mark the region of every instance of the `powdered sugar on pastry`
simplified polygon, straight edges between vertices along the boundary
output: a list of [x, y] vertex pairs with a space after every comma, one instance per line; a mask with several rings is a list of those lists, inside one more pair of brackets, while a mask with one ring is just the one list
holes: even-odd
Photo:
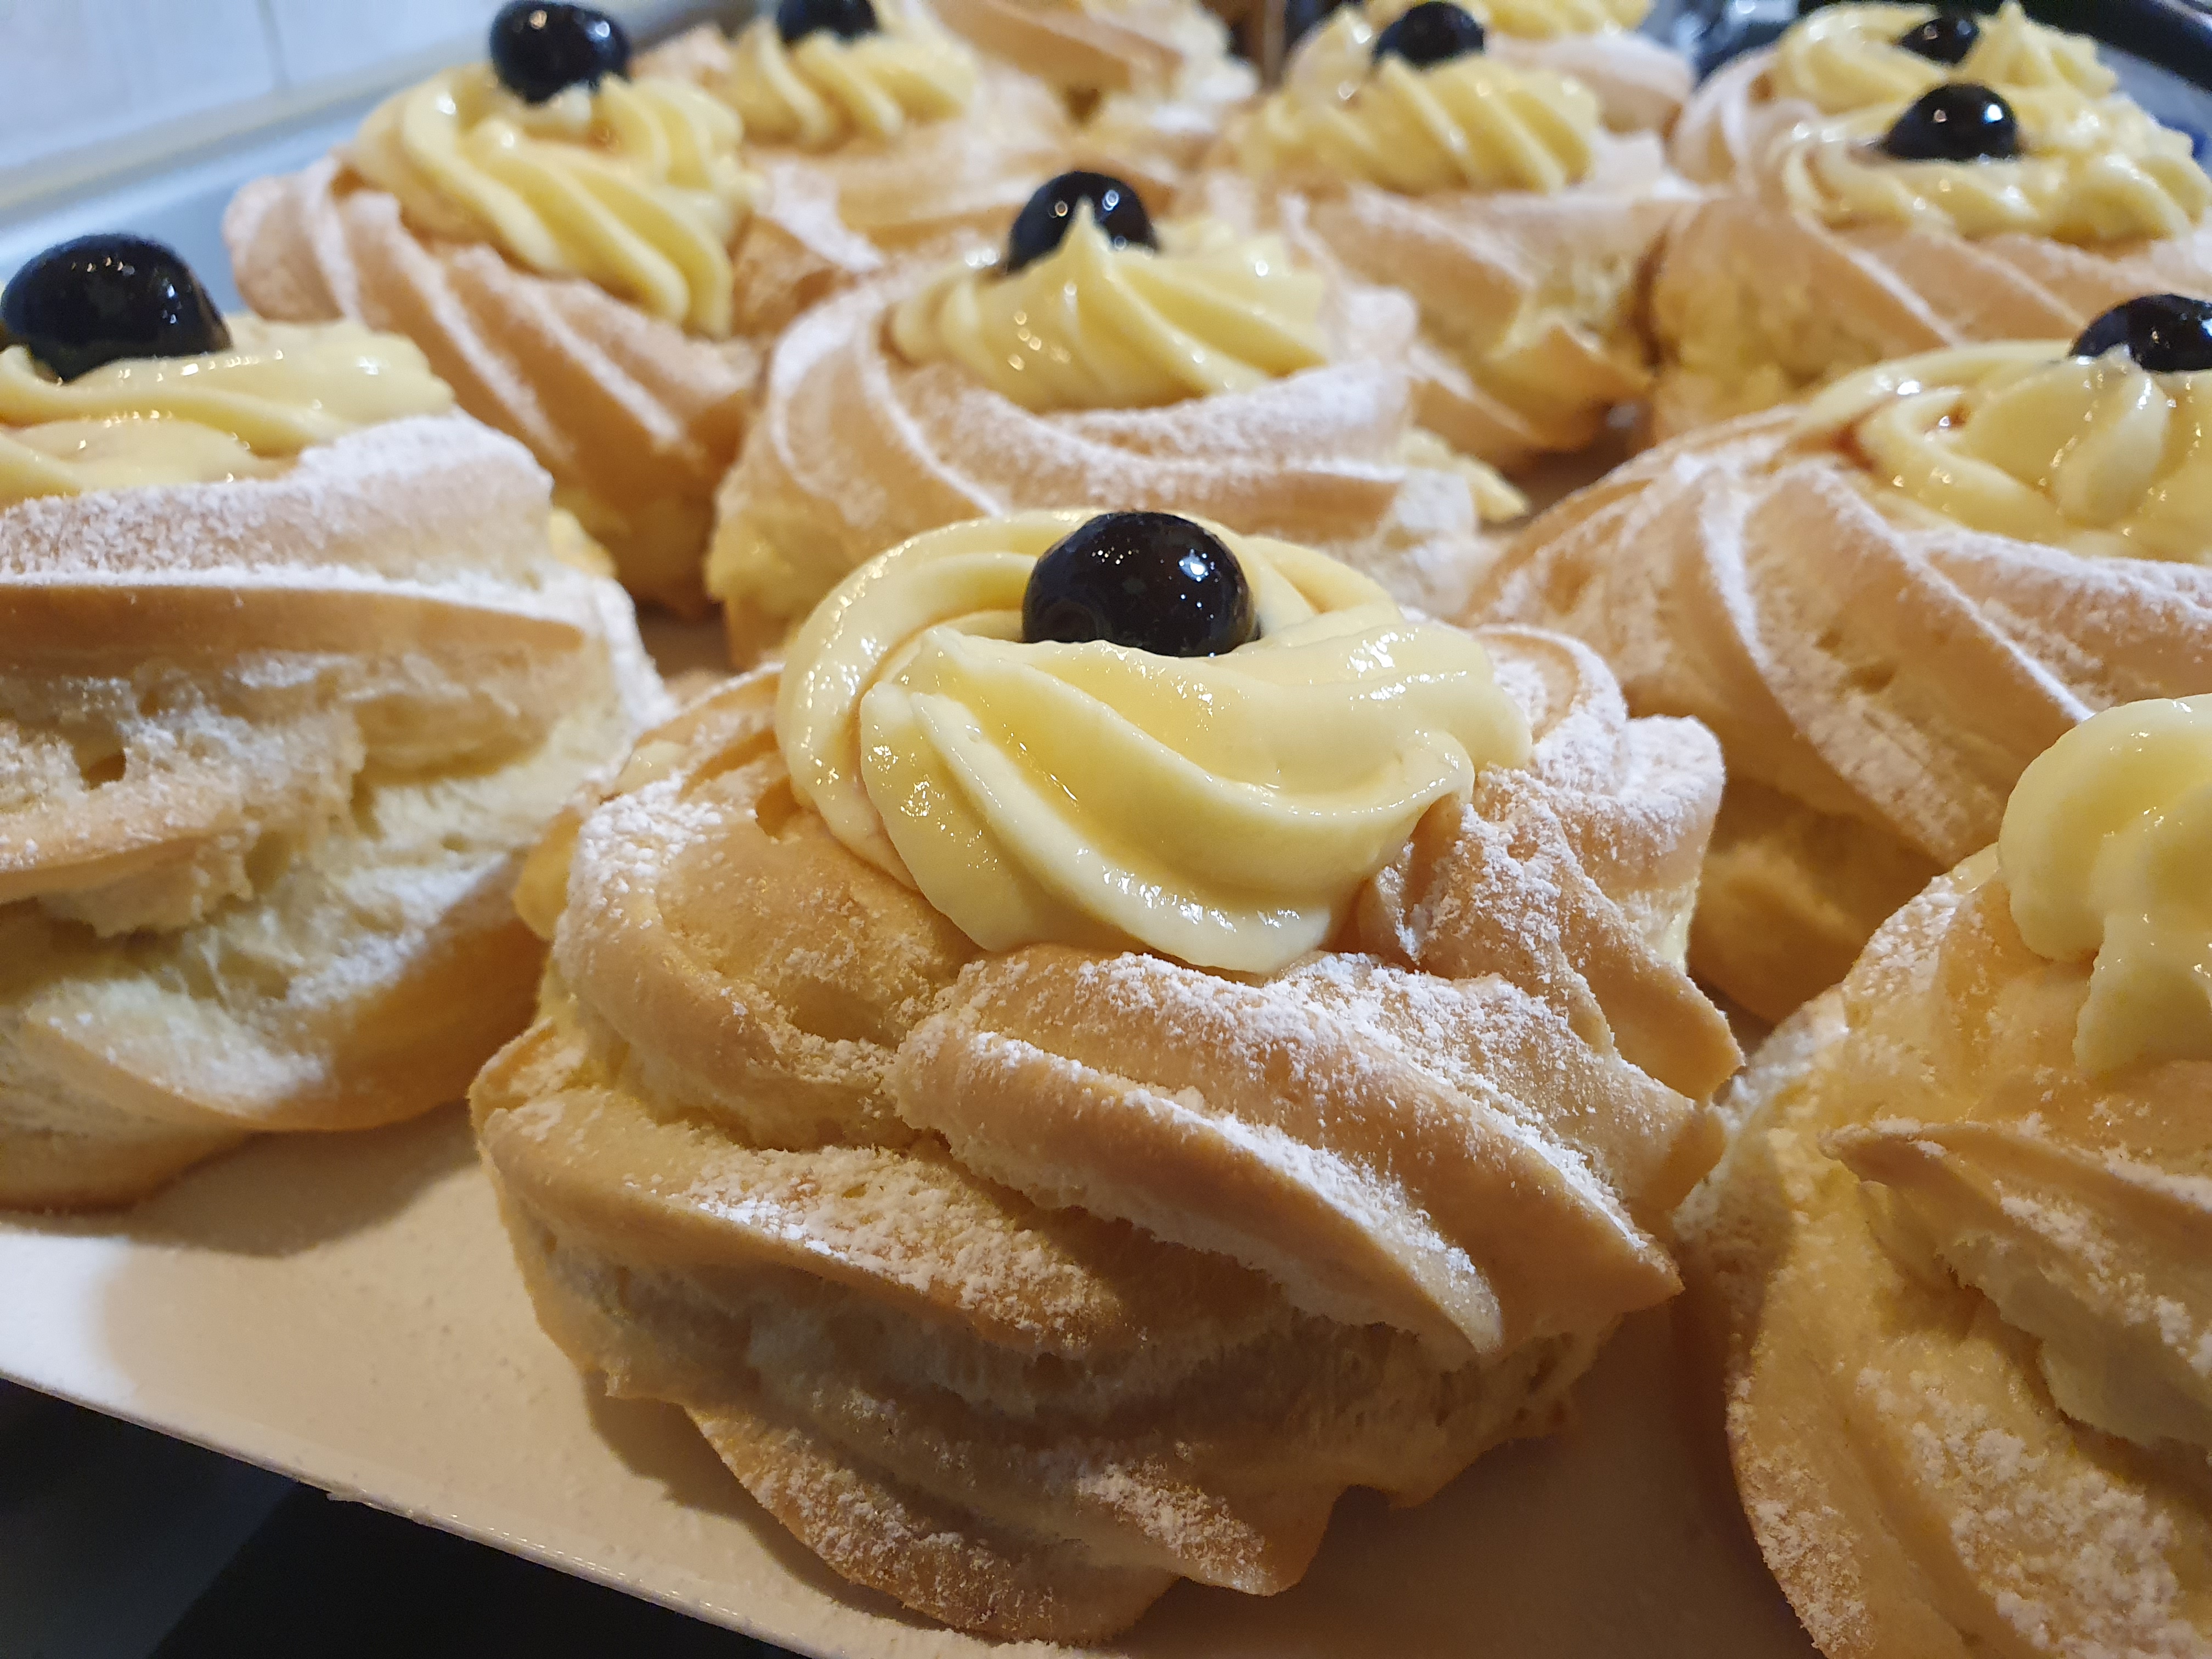
[[258, 1129], [350, 1127], [404, 1117], [448, 1097], [517, 1018], [535, 969], [506, 898], [524, 848], [570, 791], [665, 705], [618, 591], [555, 557], [544, 477], [518, 445], [458, 416], [379, 425], [309, 449], [280, 477], [41, 498], [0, 511], [0, 605], [10, 643], [0, 662], [0, 913], [15, 975], [0, 1008], [0, 1070], [8, 1079], [0, 1200], [33, 1206], [114, 1202], [138, 1195], [194, 1159]]
[[1656, 935], [1678, 929], [1689, 892], [1658, 893], [1695, 860], [1719, 781], [1711, 742], [1683, 722], [1631, 722], [1593, 656], [1558, 638], [1507, 629], [1483, 638], [1532, 725], [1536, 750], [1513, 787], [1434, 809], [1383, 897], [1328, 951], [1275, 975], [1225, 978], [1152, 956], [1048, 945], [981, 953], [909, 889], [848, 849], [795, 794], [772, 735], [775, 672], [736, 680], [646, 739], [624, 790], [542, 855], [566, 866], [568, 896], [538, 1024], [485, 1072], [473, 1093], [480, 1138], [543, 1322], [582, 1367], [686, 1407], [736, 1476], [836, 1570], [934, 1618], [1002, 1637], [1089, 1642], [1123, 1628], [1176, 1577], [1267, 1594], [1297, 1580], [1346, 1483], [1419, 1502], [1500, 1437], [1539, 1429], [1622, 1308], [1665, 1296], [1673, 1274], [1654, 1225], [1715, 1152], [1702, 1097], [1737, 1060], [1723, 1023], [1607, 892], [1644, 894]]

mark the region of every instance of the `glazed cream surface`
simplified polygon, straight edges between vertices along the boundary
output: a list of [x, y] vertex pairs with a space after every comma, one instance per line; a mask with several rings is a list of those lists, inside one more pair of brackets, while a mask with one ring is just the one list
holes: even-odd
[[2148, 374], [2120, 349], [2094, 361], [2069, 356], [2068, 343], [2052, 340], [1963, 348], [1895, 361], [1845, 379], [1810, 403], [1800, 428], [1808, 437], [1845, 439], [1882, 495], [1972, 528], [2095, 555], [2204, 562], [2212, 557], [2212, 373]]
[[[1415, 197], [1449, 190], [1553, 191], [1582, 180], [1591, 171], [1601, 125], [1596, 96], [1578, 82], [1545, 69], [1515, 67], [1476, 52], [1422, 70], [1392, 52], [1369, 63], [1355, 80], [1310, 72], [1294, 76], [1258, 106], [1238, 138], [1239, 160], [1247, 171], [1262, 177], [1287, 170], [1314, 170]], [[1368, 22], [1347, 7], [1322, 26], [1324, 33], [1301, 53], [1311, 64], [1349, 64], [1367, 58]]]
[[228, 319], [233, 343], [223, 351], [182, 357], [118, 360], [66, 382], [56, 380], [19, 344], [0, 352], [0, 506], [31, 498], [153, 484], [218, 482], [280, 472], [301, 450], [367, 425], [451, 409], [453, 396], [410, 341], [349, 321], [292, 325], [240, 315]]
[[1243, 566], [1257, 600], [1259, 638], [1216, 658], [1170, 658], [1107, 644], [1024, 643], [1022, 599], [1036, 560], [1093, 514], [1079, 510], [977, 521], [924, 534], [860, 567], [820, 605], [789, 644], [778, 710], [777, 733], [795, 792], [848, 848], [917, 889], [982, 947], [997, 951], [1045, 940], [1150, 949], [1201, 967], [1267, 973], [1327, 943], [1341, 924], [1359, 886], [1396, 853], [1431, 805], [1470, 788], [1478, 767], [1523, 763], [1530, 742], [1525, 717], [1498, 686], [1481, 647], [1460, 629], [1410, 620], [1372, 582], [1329, 558], [1285, 543], [1216, 531]]
[[951, 362], [1032, 412], [1158, 406], [1190, 397], [1245, 390], [1327, 361], [1318, 324], [1325, 283], [1318, 273], [1294, 269], [1279, 238], [1240, 236], [1218, 220], [1161, 225], [1161, 250], [1111, 244], [1084, 203], [1057, 249], [1008, 275], [993, 258], [955, 264], [896, 308], [889, 325], [893, 346], [908, 362]]
[[1996, 15], [1978, 19], [1979, 36], [1960, 64], [1942, 64], [1897, 46], [1899, 37], [1937, 15], [1933, 5], [1843, 4], [1824, 7], [1796, 22], [1778, 41], [1766, 77], [1774, 96], [1805, 100], [1826, 114], [1843, 114], [1873, 105], [1906, 105], [1945, 80], [1967, 81], [1994, 87], [2011, 96], [2027, 89], [2069, 93], [2081, 100], [2100, 100], [2114, 90], [2118, 76], [2099, 60], [2094, 40], [2044, 26], [2028, 18], [2015, 0], [2009, 0]]
[[2098, 1075], [2142, 1060], [2212, 1060], [2212, 695], [2127, 704], [2095, 715], [2063, 737], [2025, 770], [2008, 803], [1998, 848], [2014, 921], [2030, 949], [2057, 962], [2094, 961], [2075, 1036], [2075, 1058], [2085, 1071]]
[[1893, 224], [1980, 238], [2015, 232], [2087, 246], [2179, 237], [2196, 228], [2212, 204], [2212, 183], [2193, 158], [2188, 137], [2158, 124], [2118, 94], [2094, 101], [2061, 89], [2011, 96], [2020, 125], [2021, 153], [2017, 157], [1959, 161], [1896, 160], [1881, 149], [1881, 141], [1906, 106], [1904, 102], [1871, 106], [1789, 137], [1774, 148], [1773, 185], [1790, 207], [1832, 226]]
[[430, 235], [492, 244], [524, 267], [543, 275], [581, 276], [653, 314], [708, 337], [726, 337], [732, 330], [732, 246], [753, 197], [755, 182], [738, 161], [741, 124], [736, 113], [702, 88], [673, 79], [606, 77], [595, 90], [576, 85], [536, 106], [506, 90], [487, 64], [451, 69], [391, 98], [368, 118], [347, 154], [353, 170], [369, 184], [393, 194], [411, 226]]
[[749, 139], [817, 152], [857, 140], [890, 143], [911, 125], [950, 118], [965, 110], [975, 93], [977, 70], [974, 55], [941, 31], [886, 6], [878, 9], [881, 30], [849, 40], [820, 29], [787, 46], [770, 16], [757, 19], [738, 35], [723, 93], [742, 117]]

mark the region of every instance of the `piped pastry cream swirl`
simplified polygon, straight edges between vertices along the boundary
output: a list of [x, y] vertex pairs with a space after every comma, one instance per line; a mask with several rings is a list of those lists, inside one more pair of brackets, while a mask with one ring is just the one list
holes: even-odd
[[[1413, 197], [1456, 190], [1554, 191], [1584, 179], [1593, 168], [1602, 121], [1595, 95], [1574, 79], [1540, 68], [1511, 66], [1486, 54], [1472, 53], [1422, 70], [1392, 52], [1374, 62], [1357, 82], [1334, 84], [1324, 76], [1297, 76], [1261, 103], [1237, 137], [1238, 156], [1245, 171], [1261, 178], [1287, 171], [1314, 170]], [[1324, 27], [1352, 33], [1367, 27], [1357, 16], [1343, 15]], [[1332, 64], [1346, 58], [1324, 43], [1314, 61]]]
[[1020, 639], [1023, 597], [1036, 560], [1093, 514], [1080, 509], [977, 521], [924, 534], [861, 566], [818, 607], [789, 645], [777, 709], [777, 736], [795, 793], [849, 849], [912, 886], [985, 950], [1051, 941], [1115, 948], [1134, 944], [1201, 967], [1261, 973], [1277, 971], [1336, 934], [1360, 885], [1395, 854], [1431, 805], [1471, 788], [1478, 768], [1526, 762], [1528, 727], [1470, 635], [1408, 619], [1376, 585], [1326, 556], [1281, 542], [1218, 532], [1251, 582], [1260, 624], [1255, 641], [1217, 658], [1170, 658], [1098, 642], [1028, 644]]
[[2016, 100], [2023, 153], [2009, 159], [1899, 161], [1882, 151], [1880, 142], [1900, 112], [1893, 105], [1869, 107], [1778, 144], [1772, 161], [1775, 187], [1785, 204], [1829, 226], [1893, 225], [1981, 238], [2014, 232], [2087, 246], [2180, 237], [2197, 226], [2212, 204], [2212, 182], [2195, 161], [2186, 136], [2161, 126], [2123, 98], [2093, 103], [2063, 94], [2052, 100]]
[[2127, 704], [2100, 714], [2068, 733], [2025, 769], [2008, 804], [1998, 846], [2014, 921], [2029, 948], [2055, 962], [2094, 962], [2073, 1041], [2076, 1063], [2095, 1076], [2144, 1059], [2212, 1060], [2212, 695]]
[[33, 498], [143, 485], [218, 482], [280, 473], [302, 450], [363, 427], [406, 416], [442, 413], [453, 406], [453, 396], [410, 341], [345, 321], [320, 325], [285, 325], [243, 315], [229, 319], [232, 344], [222, 351], [189, 356], [121, 360], [64, 382], [51, 378], [20, 344], [0, 352], [0, 507]]
[[753, 195], [753, 181], [738, 161], [738, 117], [703, 89], [672, 79], [605, 77], [595, 89], [575, 85], [538, 104], [528, 104], [502, 86], [488, 64], [454, 68], [393, 96], [370, 115], [346, 154], [355, 173], [398, 198], [405, 218], [417, 231], [459, 241], [490, 243], [526, 269], [545, 276], [580, 276], [653, 315], [711, 338], [726, 337], [732, 327], [732, 246]]
[[2200, 562], [2212, 562], [2212, 373], [2146, 373], [2121, 349], [2094, 360], [2070, 356], [2063, 341], [1963, 348], [1892, 362], [1842, 380], [1808, 406], [1799, 428], [1808, 441], [1844, 440], [1868, 467], [1879, 498], [1978, 530], [2090, 554]]
[[1012, 274], [1000, 274], [996, 258], [982, 257], [953, 266], [894, 308], [888, 327], [894, 347], [908, 362], [957, 362], [1002, 395], [1030, 411], [1156, 407], [1196, 396], [1244, 391], [1328, 361], [1319, 323], [1326, 283], [1317, 271], [1295, 270], [1279, 237], [1240, 237], [1226, 224], [1210, 219], [1163, 225], [1160, 251], [1109, 242], [1083, 202], [1058, 248]]
[[[1502, 33], [1521, 39], [1546, 40], [1572, 34], [1588, 34], [1635, 29], [1650, 11], [1649, 0], [1477, 0], [1466, 7], [1480, 21]], [[1408, 9], [1411, 0], [1379, 7], [1370, 4], [1370, 15], [1381, 24]]]
[[2099, 61], [2094, 40], [2044, 26], [2027, 18], [2016, 0], [2009, 0], [1993, 15], [1978, 19], [1978, 35], [1965, 58], [1955, 66], [1938, 63], [1897, 45], [1899, 37], [1938, 15], [1936, 6], [1853, 3], [1824, 7], [1797, 21], [1778, 41], [1765, 76], [1775, 97], [1802, 100], [1825, 114], [1841, 115], [1872, 106], [1903, 106], [1944, 81], [1957, 80], [1995, 87], [2011, 99], [2024, 92], [2068, 92], [2083, 100], [2100, 100], [2115, 89], [2117, 75]]
[[773, 17], [763, 16], [747, 27], [738, 39], [722, 93], [740, 114], [750, 139], [818, 152], [857, 138], [888, 143], [913, 124], [946, 118], [964, 111], [976, 92], [977, 66], [970, 52], [934, 28], [887, 5], [880, 9], [881, 28], [848, 41], [828, 29], [817, 29], [791, 46], [784, 44]]

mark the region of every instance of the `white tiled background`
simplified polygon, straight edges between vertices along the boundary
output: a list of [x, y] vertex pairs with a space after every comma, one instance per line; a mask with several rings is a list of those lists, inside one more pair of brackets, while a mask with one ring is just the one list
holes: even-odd
[[[232, 115], [245, 125], [261, 115], [290, 113], [329, 94], [364, 88], [388, 69], [393, 79], [429, 55], [455, 60], [480, 53], [483, 32], [501, 0], [0, 0], [0, 63], [5, 65], [6, 90], [0, 92], [0, 201], [30, 192], [45, 176], [108, 153], [133, 161], [134, 137], [155, 143], [167, 132], [197, 137]], [[635, 15], [667, 9], [653, 0], [599, 0], [608, 10]]]

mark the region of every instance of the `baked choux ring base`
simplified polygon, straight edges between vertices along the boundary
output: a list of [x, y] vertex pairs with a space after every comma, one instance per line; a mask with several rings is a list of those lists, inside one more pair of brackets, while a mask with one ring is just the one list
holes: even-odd
[[2163, 1358], [2187, 1375], [2212, 1227], [2202, 1192], [2203, 1134], [2173, 1131], [2202, 1101], [2209, 1065], [2185, 1061], [2136, 1065], [2101, 1080], [2081, 1077], [2069, 1052], [2088, 966], [2045, 962], [2021, 942], [1992, 851], [1938, 879], [1883, 927], [1849, 977], [1779, 1027], [1723, 1103], [1741, 1122], [1729, 1157], [1682, 1211], [1687, 1310], [1725, 1377], [1728, 1435], [1745, 1507], [1769, 1565], [1827, 1659], [2203, 1653], [2212, 1591], [2212, 1522], [2203, 1446], [2132, 1443], [2068, 1415], [2046, 1380], [2048, 1349], [1971, 1279], [1972, 1264], [2016, 1263], [2022, 1282], [2072, 1295], [2099, 1324], [2093, 1347], [2122, 1392], [2145, 1388]]
[[1267, 979], [1208, 974], [1155, 956], [1045, 945], [984, 954], [911, 890], [848, 851], [793, 794], [775, 736], [775, 671], [731, 681], [642, 740], [605, 801], [556, 825], [524, 875], [522, 910], [556, 941], [535, 1025], [485, 1068], [471, 1094], [480, 1146], [545, 1328], [615, 1392], [679, 1403], [761, 1503], [839, 1572], [947, 1623], [1004, 1638], [1092, 1641], [1122, 1628], [1179, 1576], [1266, 1595], [1298, 1580], [1347, 1486], [1420, 1502], [1499, 1440], [1544, 1430], [1622, 1314], [1671, 1295], [1676, 1275], [1655, 1231], [1718, 1150], [1704, 1098], [1736, 1063], [1725, 1024], [1683, 975], [1677, 952], [1719, 778], [1711, 739], [1686, 722], [1630, 722], [1596, 659], [1557, 636], [1494, 629], [1484, 642], [1537, 734], [1530, 767], [1481, 775], [1474, 802], [1443, 801], [1346, 922], [1344, 943]]

